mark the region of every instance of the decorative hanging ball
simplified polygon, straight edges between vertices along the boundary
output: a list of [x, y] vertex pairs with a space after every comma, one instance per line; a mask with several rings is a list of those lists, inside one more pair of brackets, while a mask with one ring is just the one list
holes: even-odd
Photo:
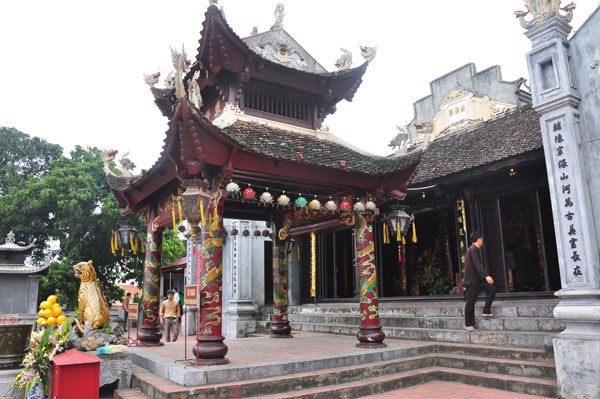
[[254, 229], [253, 235], [256, 237], [260, 237], [261, 235], [261, 231], [257, 229], [255, 231]]
[[364, 212], [365, 210], [365, 205], [360, 201], [359, 201], [354, 204], [354, 210], [357, 212]]
[[229, 197], [230, 196], [231, 197], [239, 195], [240, 189], [239, 185], [238, 184], [234, 182], [231, 182], [226, 185], [226, 191]]
[[248, 237], [250, 234], [249, 230], [245, 229], [244, 229], [242, 233], [242, 234], [244, 237]]
[[255, 198], [256, 194], [254, 190], [252, 188], [248, 187], [243, 192], [243, 199], [247, 200], [251, 200]]
[[352, 208], [349, 202], [345, 200], [340, 203], [340, 209], [343, 211], [350, 211]]
[[282, 206], [286, 206], [289, 205], [290, 201], [290, 198], [284, 194], [283, 194], [279, 196], [277, 200], [278, 205]]
[[296, 207], [301, 208], [303, 208], [307, 206], [308, 201], [304, 197], [300, 196], [295, 200], [295, 203]]
[[233, 237], [234, 236], [238, 235], [238, 230], [236, 228], [232, 228], [234, 229], [231, 229], [230, 233]]
[[367, 211], [374, 212], [376, 208], [376, 204], [372, 201], [368, 201], [367, 203], [366, 201], [365, 207]]
[[328, 200], [325, 205], [326, 209], [332, 212], [336, 211], [337, 209], [337, 204], [332, 200]]
[[261, 194], [260, 199], [261, 202], [266, 205], [274, 203], [273, 202], [273, 198], [272, 194], [267, 191]]
[[265, 237], [269, 237], [270, 233], [270, 230], [266, 229], [265, 228], [262, 232], [262, 236]]
[[315, 199], [314, 199], [310, 201], [308, 207], [312, 210], [318, 210], [321, 208], [321, 204], [319, 200]]

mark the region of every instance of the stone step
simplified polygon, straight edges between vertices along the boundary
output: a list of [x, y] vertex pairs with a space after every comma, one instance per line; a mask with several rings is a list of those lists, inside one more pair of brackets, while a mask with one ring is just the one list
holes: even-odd
[[295, 398], [302, 399], [336, 399], [357, 398], [386, 392], [437, 380], [463, 383], [471, 385], [480, 386], [508, 391], [548, 397], [557, 397], [557, 387], [554, 382], [542, 379], [525, 377], [506, 376], [498, 374], [491, 374], [468, 370], [460, 370], [442, 367], [429, 367], [427, 368], [403, 372], [330, 386], [324, 386], [276, 394], [255, 396], [254, 398], [271, 399]]
[[[555, 378], [552, 360], [543, 359], [543, 351], [525, 348], [497, 348], [488, 346], [445, 344], [438, 344], [420, 347], [417, 355], [384, 361], [320, 370], [267, 378], [190, 387], [184, 387], [153, 374], [137, 366], [133, 368], [132, 386], [139, 389], [153, 399], [187, 399], [259, 396], [318, 389], [323, 386], [328, 386], [328, 392], [334, 392], [339, 385], [357, 383], [361, 385], [370, 379], [384, 379], [391, 375], [401, 375], [400, 383], [411, 385], [440, 378], [427, 376], [429, 370], [433, 368], [442, 369], [457, 368], [463, 372], [469, 371], [499, 375], [503, 373], [514, 379], [525, 378]], [[366, 395], [371, 392], [359, 391], [345, 397], [355, 397], [359, 394]], [[422, 370], [426, 377], [419, 377]], [[385, 390], [397, 389], [395, 386]], [[342, 388], [339, 392], [348, 392]], [[503, 358], [490, 357], [495, 355]]]
[[150, 397], [143, 393], [138, 389], [119, 389], [114, 391], [114, 395], [115, 399], [150, 399]]
[[[379, 308], [380, 316], [401, 317], [464, 317], [464, 301], [457, 300], [455, 301], [403, 302], [379, 302]], [[553, 318], [553, 310], [558, 301], [554, 299], [546, 300], [495, 301], [492, 308], [495, 314], [502, 317], [538, 317]], [[316, 305], [308, 304], [297, 306], [291, 306], [287, 309], [289, 314], [320, 314], [359, 315], [359, 303], [325, 303]], [[477, 315], [482, 313], [483, 305], [480, 300], [475, 310]]]
[[[403, 328], [383, 327], [382, 330], [387, 337], [403, 339], [465, 343], [492, 345], [542, 348], [551, 346], [555, 333], [551, 332], [529, 331], [515, 331], [509, 330], [497, 331], [484, 329], [482, 326], [478, 333], [469, 333], [462, 328], [458, 329]], [[358, 333], [359, 325], [289, 322], [293, 330], [350, 335], [354, 335]]]
[[[486, 321], [479, 317], [478, 324], [485, 324], [486, 330], [536, 331], [561, 332], [564, 328], [564, 323], [554, 318], [542, 317], [499, 317]], [[380, 322], [383, 327], [443, 329], [460, 329], [464, 327], [464, 318], [453, 316], [431, 316], [427, 317], [405, 316], [380, 316]], [[352, 326], [360, 326], [360, 318], [358, 315], [322, 314], [290, 314], [288, 319], [292, 322], [299, 323], [328, 324], [344, 324]]]

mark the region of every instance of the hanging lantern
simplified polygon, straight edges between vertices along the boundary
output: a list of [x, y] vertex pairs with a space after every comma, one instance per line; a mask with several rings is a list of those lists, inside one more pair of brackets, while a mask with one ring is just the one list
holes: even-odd
[[406, 207], [402, 206], [391, 206], [391, 212], [387, 215], [389, 219], [396, 222], [391, 224], [391, 227], [395, 225], [397, 230], [399, 228], [401, 237], [402, 236], [406, 235], [409, 226], [414, 216], [408, 214], [406, 211]]
[[365, 205], [366, 210], [370, 212], [375, 212], [376, 208], [376, 204], [372, 201], [367, 201]]
[[290, 198], [284, 194], [283, 194], [279, 196], [277, 200], [278, 205], [285, 207], [285, 206], [289, 205], [290, 201]]
[[240, 192], [240, 188], [238, 184], [234, 182], [231, 182], [226, 185], [226, 191], [229, 197], [236, 197], [238, 196]]
[[138, 231], [127, 223], [123, 223], [119, 228], [117, 232], [118, 246], [123, 250], [122, 253], [123, 255], [125, 251], [129, 251], [131, 248], [131, 243], [137, 239], [138, 235]]
[[325, 205], [326, 209], [332, 212], [335, 212], [337, 209], [337, 204], [332, 200], [328, 200]]
[[307, 206], [308, 201], [300, 194], [300, 195], [295, 201], [295, 206], [299, 208], [303, 208]]
[[321, 204], [319, 200], [315, 199], [314, 199], [310, 201], [309, 205], [308, 205], [311, 210], [318, 210], [321, 208]]
[[360, 201], [359, 201], [354, 204], [354, 210], [357, 212], [364, 212], [365, 210], [366, 209], [364, 204]]
[[249, 187], [244, 190], [242, 195], [244, 200], [252, 200], [256, 197], [256, 193], [255, 192], [252, 188]]
[[191, 228], [192, 239], [194, 242], [198, 242], [200, 238], [199, 229], [195, 228], [199, 225], [200, 220], [204, 218], [203, 212], [202, 197], [211, 197], [205, 190], [210, 186], [206, 181], [198, 179], [191, 179], [182, 182], [182, 184], [186, 189], [180, 196], [182, 204], [183, 212]]
[[340, 203], [340, 209], [343, 211], [350, 211], [352, 208], [349, 202], [345, 200]]
[[272, 194], [267, 191], [261, 194], [260, 199], [261, 202], [266, 205], [271, 205], [273, 202], [273, 198]]

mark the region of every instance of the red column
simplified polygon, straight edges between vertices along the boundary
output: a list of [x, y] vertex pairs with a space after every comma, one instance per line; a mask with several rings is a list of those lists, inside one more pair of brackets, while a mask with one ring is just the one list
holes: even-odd
[[160, 264], [160, 255], [162, 243], [162, 231], [153, 231], [153, 221], [156, 216], [156, 210], [151, 208], [149, 214], [149, 219], [147, 231], [146, 252], [144, 266], [143, 299], [142, 310], [142, 322], [138, 332], [140, 341], [147, 346], [159, 346], [164, 344], [161, 341], [162, 335], [158, 324], [160, 292], [160, 277], [161, 273]]
[[362, 215], [358, 215], [357, 220], [358, 224], [357, 228], [356, 237], [357, 252], [359, 269], [359, 276], [360, 294], [359, 292], [361, 325], [357, 337], [359, 341], [356, 347], [367, 348], [378, 348], [388, 346], [382, 342], [386, 336], [381, 329], [379, 319], [377, 285], [377, 277], [376, 273], [372, 222], [370, 218], [366, 218]]
[[273, 248], [273, 289], [274, 311], [274, 321], [271, 326], [271, 338], [291, 338], [291, 328], [288, 319], [288, 313], [287, 268], [287, 243], [281, 240], [277, 240]]
[[208, 201], [203, 197], [203, 206], [206, 211], [201, 234], [201, 249], [198, 255], [198, 259], [200, 282], [199, 287], [200, 299], [199, 318], [200, 322], [196, 345], [193, 349], [194, 355], [198, 357], [200, 365], [214, 365], [230, 363], [225, 357], [229, 348], [222, 342], [226, 339], [222, 336], [222, 262], [224, 233], [223, 226], [223, 201], [219, 200], [216, 205], [213, 200]]

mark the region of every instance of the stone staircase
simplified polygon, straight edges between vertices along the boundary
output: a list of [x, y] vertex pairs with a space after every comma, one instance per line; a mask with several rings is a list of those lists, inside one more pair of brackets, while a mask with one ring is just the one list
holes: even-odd
[[[498, 318], [487, 321], [478, 319], [479, 333], [469, 333], [463, 330], [463, 301], [444, 301], [413, 303], [406, 302], [380, 303], [381, 322], [387, 337], [400, 338], [409, 343], [419, 341], [405, 356], [338, 367], [330, 364], [317, 371], [302, 372], [273, 377], [241, 380], [191, 387], [183, 387], [138, 367], [134, 368], [132, 389], [115, 391], [115, 398], [143, 399], [274, 398], [357, 398], [437, 380], [456, 382], [548, 397], [558, 397], [551, 340], [564, 326], [551, 316], [557, 300], [498, 300], [493, 308]], [[322, 332], [355, 336], [359, 327], [358, 304], [341, 304], [337, 303], [289, 307], [289, 318], [293, 330]], [[268, 332], [272, 313], [266, 311], [260, 327]], [[479, 306], [476, 314], [482, 314]]]
[[[487, 321], [478, 316], [482, 313], [482, 305], [477, 306], [475, 311], [479, 332], [474, 334], [464, 331], [464, 301], [404, 302], [380, 303], [380, 322], [387, 337], [425, 341], [436, 341], [506, 346], [543, 348], [552, 346], [552, 339], [556, 334], [564, 329], [564, 324], [553, 318], [552, 310], [558, 301], [554, 299], [537, 299], [533, 300], [511, 300], [495, 301], [493, 309], [497, 318]], [[308, 305], [289, 307], [290, 324], [293, 330], [332, 333], [356, 336], [360, 323], [358, 303]], [[261, 324], [262, 331], [268, 332], [271, 323], [267, 320]]]
[[313, 399], [328, 398], [358, 398], [436, 380], [459, 382], [467, 384], [549, 397], [557, 397], [556, 377], [553, 360], [543, 348], [507, 348], [483, 345], [444, 343], [432, 343], [417, 348], [408, 356], [403, 358], [325, 369], [315, 372], [303, 372], [282, 376], [191, 387], [183, 387], [136, 366], [133, 373], [132, 389], [115, 390], [115, 398], [144, 399], [198, 399], [221, 398], [308, 398]]

